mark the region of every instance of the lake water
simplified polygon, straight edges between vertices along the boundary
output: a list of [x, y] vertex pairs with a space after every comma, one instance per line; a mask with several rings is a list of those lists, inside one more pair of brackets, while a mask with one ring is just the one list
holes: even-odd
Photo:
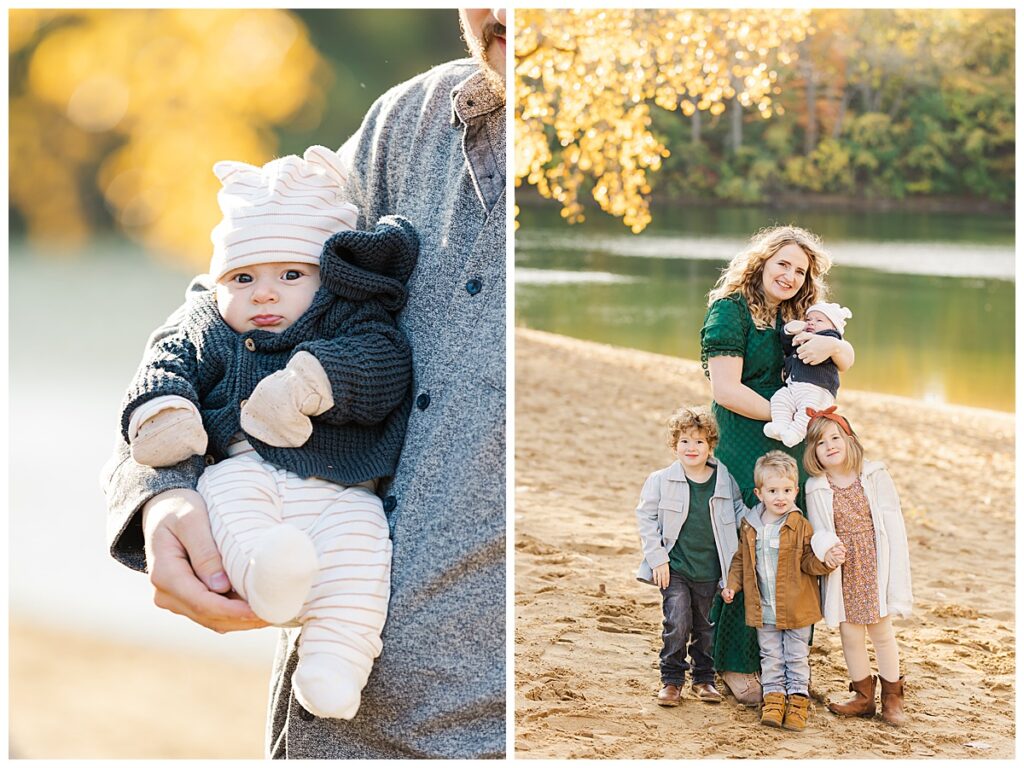
[[12, 244], [9, 258], [10, 368], [9, 610], [14, 615], [58, 627], [71, 627], [145, 645], [191, 649], [206, 655], [269, 663], [278, 633], [274, 628], [221, 636], [154, 606], [147, 577], [121, 566], [109, 556], [105, 539], [105, 506], [97, 477], [113, 446], [121, 399], [140, 358], [147, 335], [181, 302], [190, 274], [154, 263], [137, 247], [113, 241], [97, 245], [74, 256], [38, 258], [22, 245]]
[[604, 214], [593, 213], [583, 225], [568, 226], [551, 206], [521, 208], [516, 236], [516, 324], [522, 326], [604, 343], [699, 360], [699, 333], [707, 306], [705, 297], [725, 265], [757, 229], [777, 223], [796, 223], [822, 236], [836, 263], [829, 275], [832, 298], [853, 310], [845, 335], [858, 352], [855, 366], [843, 376], [843, 387], [903, 395], [930, 401], [1010, 411], [1014, 410], [1014, 222], [1012, 216], [888, 213], [845, 214], [720, 207], [654, 211], [654, 223], [638, 236]]

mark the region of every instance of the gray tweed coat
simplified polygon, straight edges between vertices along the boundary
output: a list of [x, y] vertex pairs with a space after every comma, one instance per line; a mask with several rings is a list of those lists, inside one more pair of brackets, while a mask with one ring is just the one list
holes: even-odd
[[[361, 212], [361, 229], [387, 213], [408, 217], [421, 237], [419, 262], [408, 282], [409, 300], [397, 320], [413, 351], [414, 404], [394, 481], [383, 493], [394, 545], [391, 602], [383, 636], [384, 649], [364, 690], [361, 709], [352, 721], [315, 719], [291, 695], [290, 678], [296, 662], [294, 633], [283, 632], [274, 668], [267, 736], [268, 755], [277, 758], [489, 758], [505, 756], [505, 293], [506, 288], [505, 105], [491, 90], [474, 60], [446, 63], [387, 92], [371, 109], [359, 131], [340, 149], [353, 171], [349, 193]], [[121, 439], [103, 475], [108, 502], [108, 537], [114, 557], [137, 569], [145, 568], [139, 509], [148, 498], [170, 487], [194, 487], [203, 459], [161, 471], [130, 462]]]

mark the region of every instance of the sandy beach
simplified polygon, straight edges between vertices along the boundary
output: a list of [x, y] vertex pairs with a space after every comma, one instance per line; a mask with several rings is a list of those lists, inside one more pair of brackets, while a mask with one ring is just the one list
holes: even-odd
[[900, 493], [910, 546], [915, 604], [914, 616], [896, 621], [907, 693], [908, 724], [896, 730], [880, 720], [838, 719], [824, 708], [828, 698], [847, 698], [847, 675], [837, 631], [818, 623], [811, 652], [812, 716], [806, 732], [792, 733], [759, 727], [757, 711], [741, 707], [729, 696], [720, 706], [697, 702], [686, 687], [682, 705], [670, 710], [656, 705], [661, 616], [659, 591], [633, 578], [641, 557], [633, 512], [646, 474], [673, 461], [664, 443], [664, 420], [678, 404], [710, 402], [710, 389], [698, 362], [605, 346], [532, 331], [516, 331], [516, 512], [516, 758], [1012, 758], [1014, 754], [1014, 419], [1012, 414], [919, 402], [880, 394], [841, 390], [838, 402], [860, 436], [868, 457], [885, 461]]
[[198, 655], [116, 643], [101, 637], [11, 618], [9, 638], [9, 757], [37, 759], [262, 758], [270, 666], [228, 662]]

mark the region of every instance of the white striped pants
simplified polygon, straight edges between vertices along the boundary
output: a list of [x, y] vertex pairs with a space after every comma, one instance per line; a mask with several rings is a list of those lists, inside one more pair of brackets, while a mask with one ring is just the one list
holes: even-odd
[[347, 487], [317, 478], [304, 478], [266, 462], [254, 452], [231, 457], [205, 469], [197, 488], [207, 503], [212, 530], [232, 587], [244, 598], [247, 572], [255, 543], [267, 529], [286, 522], [309, 534], [317, 554], [320, 570], [299, 615], [288, 626], [302, 625], [299, 643], [299, 662], [317, 655], [328, 655], [343, 662], [360, 690], [364, 686], [375, 658], [382, 652], [381, 633], [386, 618], [390, 589], [391, 541], [380, 498], [364, 486]]
[[807, 406], [817, 410], [822, 410], [834, 404], [835, 399], [828, 390], [814, 384], [791, 381], [777, 391], [770, 400], [770, 407], [772, 419], [771, 423], [779, 434], [787, 437], [786, 444], [792, 446], [800, 442], [804, 439], [810, 418], [806, 412]]

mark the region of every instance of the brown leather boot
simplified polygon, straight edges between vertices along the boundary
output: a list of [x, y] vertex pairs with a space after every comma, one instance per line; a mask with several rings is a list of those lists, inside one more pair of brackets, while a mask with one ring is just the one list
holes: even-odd
[[872, 674], [859, 681], [850, 682], [849, 690], [854, 693], [854, 697], [843, 703], [835, 703], [831, 702], [827, 705], [829, 710], [835, 714], [846, 717], [852, 716], [867, 717], [872, 717], [876, 711], [875, 695], [876, 691], [876, 679]]
[[906, 721], [906, 716], [903, 709], [904, 699], [904, 687], [905, 677], [901, 676], [896, 682], [890, 682], [879, 676], [881, 687], [881, 717], [887, 722], [896, 726], [903, 725]]
[[795, 731], [802, 731], [806, 728], [809, 717], [809, 697], [799, 694], [793, 694], [788, 697], [787, 706], [782, 726], [783, 729]]
[[777, 728], [782, 726], [786, 707], [786, 695], [780, 692], [769, 692], [764, 695], [762, 711], [760, 722], [764, 725]]

